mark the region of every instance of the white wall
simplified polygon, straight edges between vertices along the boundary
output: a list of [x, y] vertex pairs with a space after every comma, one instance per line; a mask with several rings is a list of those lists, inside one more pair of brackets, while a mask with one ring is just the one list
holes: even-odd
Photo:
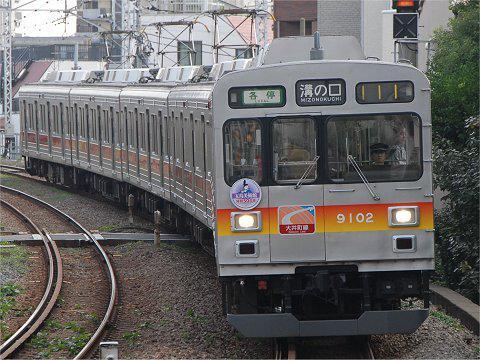
[[[391, 0], [362, 0], [362, 15], [363, 19], [362, 30], [363, 47], [366, 57], [370, 56], [377, 57], [384, 61], [394, 61], [393, 16], [390, 10], [392, 4]], [[447, 26], [448, 19], [453, 15], [449, 9], [450, 0], [425, 0], [419, 19], [419, 38], [420, 42], [418, 46], [418, 68], [425, 72], [427, 68], [427, 57], [426, 42], [432, 38], [435, 29]]]
[[[454, 15], [449, 9], [450, 0], [426, 0], [419, 20], [419, 39], [427, 41], [431, 39], [436, 29], [441, 28], [447, 28], [448, 20]], [[426, 43], [419, 44], [418, 53], [418, 68], [423, 71], [427, 71], [427, 56]]]
[[382, 47], [383, 37], [383, 18], [382, 11], [385, 10], [390, 9], [391, 3], [389, 0], [363, 0], [362, 4], [363, 24], [362, 28], [363, 40], [363, 47], [365, 55], [375, 57], [382, 59], [383, 55]]

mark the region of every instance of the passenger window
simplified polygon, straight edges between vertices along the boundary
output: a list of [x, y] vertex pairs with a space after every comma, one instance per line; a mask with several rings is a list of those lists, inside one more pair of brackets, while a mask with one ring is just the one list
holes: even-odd
[[296, 183], [301, 179], [305, 179], [304, 183], [312, 182], [316, 180], [317, 174], [316, 130], [314, 121], [310, 118], [304, 118], [297, 117], [293, 118], [285, 118], [273, 121], [273, 179], [278, 183]]
[[258, 182], [262, 181], [262, 163], [261, 140], [261, 130], [260, 123], [256, 120], [237, 120], [228, 122], [225, 126], [224, 131], [225, 157], [225, 175], [227, 184], [232, 184], [237, 180], [246, 177], [251, 178]]
[[405, 115], [372, 115], [349, 117], [333, 117], [328, 121], [327, 128], [328, 150], [328, 166], [330, 179], [335, 182], [361, 182], [361, 176], [355, 168], [355, 162], [368, 181], [410, 181], [417, 180], [422, 174], [421, 157], [421, 146], [420, 121], [418, 117], [404, 114]]

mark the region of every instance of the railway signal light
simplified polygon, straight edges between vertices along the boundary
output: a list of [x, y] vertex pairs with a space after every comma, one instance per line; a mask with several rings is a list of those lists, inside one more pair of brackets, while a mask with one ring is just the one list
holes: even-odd
[[407, 13], [414, 12], [418, 11], [419, 7], [419, 0], [393, 0], [392, 3], [392, 8], [397, 10], [397, 13]]

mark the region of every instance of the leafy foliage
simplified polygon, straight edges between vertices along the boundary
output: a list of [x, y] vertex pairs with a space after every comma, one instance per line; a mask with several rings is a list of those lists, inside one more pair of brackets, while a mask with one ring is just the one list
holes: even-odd
[[479, 16], [479, 0], [470, 0], [459, 2], [451, 7], [455, 15], [450, 21], [447, 29], [438, 30], [434, 36], [437, 47], [427, 73], [431, 82], [432, 92], [432, 112], [434, 136], [438, 139], [446, 139], [461, 144], [467, 140], [467, 135], [463, 128], [464, 120], [471, 116], [477, 115], [479, 110], [479, 28], [478, 24]]
[[432, 92], [432, 115], [434, 142], [434, 174], [435, 186], [445, 192], [444, 209], [435, 213], [436, 243], [436, 280], [449, 287], [456, 290], [478, 303], [479, 299], [479, 258], [479, 139], [479, 56], [479, 0], [465, 0], [456, 2], [451, 6], [454, 16], [449, 22], [448, 28], [435, 32], [434, 39], [437, 46], [427, 74], [431, 82]]
[[436, 186], [447, 193], [443, 198], [445, 206], [442, 210], [436, 213], [436, 249], [439, 262], [437, 272], [441, 280], [449, 287], [460, 292], [477, 303], [479, 302], [479, 270], [480, 260], [478, 256], [479, 252], [479, 183], [480, 179], [478, 127], [479, 119], [472, 118], [468, 123], [467, 139], [463, 148], [457, 149], [451, 142], [447, 141], [437, 147], [434, 159], [434, 177]]

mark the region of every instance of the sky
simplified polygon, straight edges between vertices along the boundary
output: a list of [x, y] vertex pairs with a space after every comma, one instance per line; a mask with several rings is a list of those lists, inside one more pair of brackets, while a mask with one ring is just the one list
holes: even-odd
[[20, 34], [23, 36], [68, 36], [75, 33], [76, 16], [72, 15], [68, 16], [66, 27], [64, 20], [64, 13], [62, 12], [65, 8], [65, 1], [68, 9], [74, 8], [76, 4], [76, 0], [14, 0], [12, 3], [12, 9], [18, 8], [17, 12], [21, 12], [21, 14], [16, 14], [12, 20], [17, 19], [21, 16], [20, 20], [15, 22], [16, 24], [14, 31], [15, 34]]

